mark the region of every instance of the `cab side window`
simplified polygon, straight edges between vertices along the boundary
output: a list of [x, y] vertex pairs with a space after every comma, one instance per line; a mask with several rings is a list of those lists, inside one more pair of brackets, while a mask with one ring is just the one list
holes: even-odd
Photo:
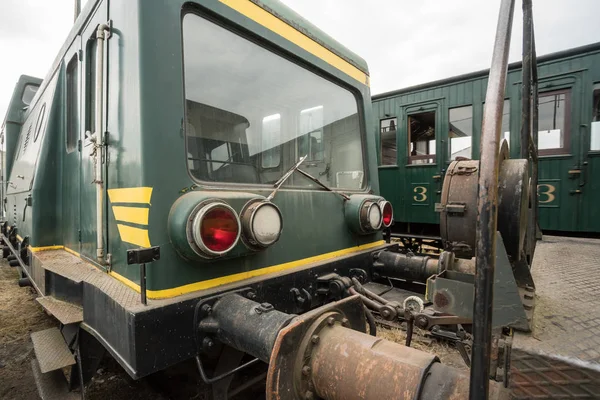
[[78, 67], [79, 69], [77, 54], [68, 63], [66, 71], [66, 148], [68, 153], [73, 152], [77, 147], [79, 123], [78, 116], [78, 81], [79, 83], [78, 74], [79, 76]]

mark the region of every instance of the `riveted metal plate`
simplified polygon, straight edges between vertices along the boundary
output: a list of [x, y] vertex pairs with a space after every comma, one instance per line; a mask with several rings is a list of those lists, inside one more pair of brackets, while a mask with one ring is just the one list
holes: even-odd
[[45, 373], [63, 368], [75, 364], [75, 359], [64, 340], [60, 331], [56, 328], [51, 328], [41, 331], [32, 333], [31, 336], [37, 361], [40, 367], [40, 372]]
[[61, 301], [56, 299], [51, 296], [37, 297], [36, 301], [41, 304], [43, 308], [51, 314], [63, 324], [65, 325], [82, 322], [83, 320], [83, 310], [82, 308], [67, 302]]

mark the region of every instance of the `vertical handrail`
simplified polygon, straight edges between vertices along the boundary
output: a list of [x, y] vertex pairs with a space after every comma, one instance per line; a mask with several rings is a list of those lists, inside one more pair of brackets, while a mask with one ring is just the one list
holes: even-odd
[[470, 400], [488, 399], [492, 322], [493, 286], [495, 264], [498, 194], [499, 145], [505, 90], [514, 6], [515, 0], [502, 0], [500, 9], [486, 96], [486, 103], [482, 127], [480, 151], [480, 164], [477, 225], [475, 291], [473, 318], [473, 343], [470, 376]]

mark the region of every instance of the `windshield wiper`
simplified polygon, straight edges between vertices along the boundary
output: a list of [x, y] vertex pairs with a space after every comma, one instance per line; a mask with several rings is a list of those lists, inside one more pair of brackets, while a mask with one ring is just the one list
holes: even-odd
[[306, 154], [305, 156], [300, 158], [298, 162], [289, 169], [274, 185], [275, 189], [267, 198], [268, 201], [272, 200], [272, 199], [283, 184], [293, 173], [295, 171], [297, 171], [323, 188], [331, 192], [336, 193], [343, 197], [346, 200], [350, 200], [350, 197], [344, 194], [334, 190], [323, 183], [316, 178], [304, 171], [299, 169], [299, 166], [306, 160], [307, 156]]
[[331, 192], [336, 193], [343, 197], [346, 200], [350, 200], [350, 197], [346, 195], [331, 188], [320, 181], [316, 178], [304, 171], [297, 168], [297, 171], [320, 186], [325, 189]]
[[276, 181], [274, 185], [275, 189], [274, 190], [267, 198], [268, 201], [272, 200], [272, 199], [275, 195], [279, 189], [288, 178], [292, 175], [294, 171], [298, 169], [301, 164], [306, 160], [307, 156], [306, 154], [305, 156], [300, 158], [298, 162], [291, 167], [280, 179]]

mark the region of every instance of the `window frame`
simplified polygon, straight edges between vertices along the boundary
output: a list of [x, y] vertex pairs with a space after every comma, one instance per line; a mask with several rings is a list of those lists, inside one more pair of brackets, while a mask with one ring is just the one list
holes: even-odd
[[[184, 103], [187, 101], [186, 86], [183, 23], [184, 18], [191, 14], [203, 19], [222, 28], [309, 72], [332, 83], [340, 88], [345, 90], [354, 98], [358, 120], [358, 130], [362, 156], [363, 186], [358, 189], [343, 188], [339, 190], [351, 193], [366, 193], [371, 190], [371, 186], [366, 131], [365, 101], [360, 89], [340, 79], [330, 72], [323, 69], [314, 64], [309, 62], [286, 49], [279, 46], [273, 41], [256, 33], [242, 28], [240, 22], [233, 18], [226, 20], [214, 16], [198, 6], [193, 4], [186, 4], [182, 10], [180, 17], [181, 41], [181, 66], [184, 122], [188, 117], [187, 108]], [[187, 163], [188, 157], [188, 129], [187, 124], [183, 124], [186, 171], [191, 180], [201, 187], [262, 188], [271, 188], [273, 184], [263, 183], [245, 183], [201, 180], [193, 175]], [[318, 187], [312, 187], [292, 185], [285, 186], [280, 189], [315, 191], [322, 190]], [[277, 168], [281, 167], [281, 163], [285, 149], [280, 152], [280, 162]], [[261, 155], [257, 168], [261, 169], [262, 159]], [[277, 35], [269, 30], [268, 34]]]
[[538, 156], [553, 156], [557, 155], [562, 156], [571, 154], [571, 103], [572, 87], [562, 89], [547, 91], [538, 93], [538, 111], [539, 109], [539, 101], [542, 96], [565, 94], [565, 112], [564, 123], [563, 146], [559, 148], [539, 149], [539, 110], [538, 113], [538, 130], [537, 134], [538, 138], [538, 143], [535, 144], [538, 148]]

